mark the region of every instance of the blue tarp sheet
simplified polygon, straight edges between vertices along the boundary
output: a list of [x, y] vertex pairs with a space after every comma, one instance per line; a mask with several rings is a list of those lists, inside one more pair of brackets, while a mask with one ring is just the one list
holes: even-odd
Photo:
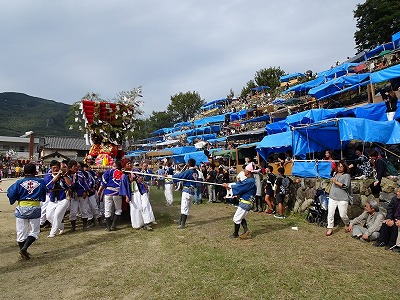
[[318, 122], [327, 118], [328, 117], [326, 116], [346, 110], [343, 108], [337, 108], [333, 109], [313, 109], [297, 113], [298, 114], [293, 114], [287, 117], [285, 121], [288, 125], [295, 126], [299, 125], [300, 124], [309, 124], [313, 123]]
[[195, 151], [197, 152], [192, 152], [181, 155], [172, 156], [172, 160], [174, 160], [176, 164], [177, 163], [183, 163], [183, 162], [187, 163], [190, 158], [192, 158], [196, 160], [196, 165], [200, 165], [200, 163], [204, 163], [209, 161], [207, 156], [204, 153], [204, 151]]
[[370, 58], [380, 54], [382, 51], [389, 50], [393, 50], [394, 48], [394, 44], [391, 42], [388, 43], [380, 45], [366, 53], [365, 54], [365, 60], [367, 60]]
[[306, 76], [302, 73], [296, 72], [298, 73], [294, 73], [286, 75], [280, 77], [280, 82], [287, 82], [291, 80], [292, 78], [296, 78], [302, 76]]
[[250, 90], [256, 91], [260, 91], [270, 89], [270, 87], [268, 86], [258, 86], [260, 87], [253, 88]]
[[225, 114], [220, 114], [222, 115], [213, 116], [204, 118], [199, 120], [196, 120], [192, 123], [194, 123], [194, 126], [201, 126], [209, 124], [214, 123], [224, 122], [225, 120]]
[[308, 92], [310, 89], [320, 85], [325, 82], [325, 78], [323, 77], [318, 77], [310, 81], [291, 87], [288, 89], [282, 92], [282, 94], [285, 94], [292, 91], [297, 92]]
[[211, 139], [207, 140], [207, 142], [212, 144], [217, 143], [221, 143], [226, 141], [228, 139], [225, 137], [220, 137], [222, 138]]
[[354, 67], [358, 65], [358, 63], [344, 63], [331, 69], [320, 72], [318, 72], [318, 77], [324, 77], [327, 79], [332, 79], [336, 77], [340, 77], [348, 73], [354, 72], [352, 70]]
[[174, 128], [162, 128], [160, 129], [159, 129], [151, 133], [151, 135], [157, 135], [169, 133], [174, 131], [176, 129]]
[[267, 124], [265, 128], [268, 134], [269, 135], [278, 133], [285, 132], [290, 130], [289, 126], [286, 122], [286, 120], [283, 120], [269, 124]]
[[196, 147], [192, 146], [181, 146], [183, 147], [178, 147], [166, 148], [162, 150], [165, 151], [172, 151], [174, 155], [181, 154], [183, 154], [196, 151], [197, 150]]
[[187, 138], [188, 143], [192, 143], [195, 139], [199, 139], [203, 141], [206, 141], [210, 139], [216, 139], [216, 134], [205, 134], [203, 135], [190, 136], [188, 137]]
[[352, 140], [357, 140], [367, 142], [376, 142], [386, 144], [396, 144], [400, 143], [400, 123], [396, 121], [376, 121], [360, 118], [343, 118], [339, 119], [322, 121], [311, 126], [294, 128], [293, 133], [293, 154], [304, 158], [306, 154], [331, 149], [335, 150], [340, 149]]
[[262, 156], [264, 160], [267, 160], [268, 156], [272, 153], [279, 152], [279, 153], [288, 151], [288, 150], [292, 149], [292, 132], [290, 131], [286, 131], [288, 132], [284, 132], [270, 135], [266, 136], [259, 142], [257, 148], [256, 146], [256, 151]]
[[180, 122], [175, 124], [174, 123], [173, 127], [180, 127], [180, 128], [184, 126], [191, 126], [193, 125], [192, 122]]
[[207, 103], [201, 106], [200, 109], [206, 109], [211, 106], [214, 106], [218, 104], [223, 104], [228, 99], [224, 98], [222, 99], [214, 100]]
[[400, 31], [398, 32], [393, 35], [392, 36], [392, 41], [395, 46], [395, 48], [399, 48], [400, 46]]
[[319, 86], [313, 88], [309, 90], [308, 94], [318, 99], [323, 99], [332, 96], [338, 92], [343, 92], [349, 88], [356, 88], [359, 86], [365, 85], [369, 83], [369, 73], [365, 74], [359, 74], [347, 76], [343, 76], [329, 81]]
[[306, 161], [296, 161], [293, 163], [292, 174], [295, 176], [307, 178], [314, 178], [318, 177], [323, 178], [331, 178], [331, 167], [332, 163], [328, 161], [320, 161], [316, 162]]
[[374, 72], [370, 74], [370, 78], [372, 83], [377, 83], [390, 80], [391, 79], [395, 78], [400, 77], [400, 64], [398, 64], [376, 72]]
[[241, 124], [245, 124], [255, 122], [266, 122], [270, 121], [270, 116], [268, 115], [264, 115], [262, 116], [261, 116], [254, 118], [241, 122]]
[[[353, 117], [362, 118], [377, 121], [386, 121], [387, 119], [385, 112], [386, 112], [386, 106], [384, 102], [380, 102], [380, 103], [371, 104], [367, 104], [359, 107], [356, 107], [352, 109], [348, 109], [331, 114], [326, 116], [326, 119], [332, 118]], [[400, 108], [399, 104], [397, 108]]]

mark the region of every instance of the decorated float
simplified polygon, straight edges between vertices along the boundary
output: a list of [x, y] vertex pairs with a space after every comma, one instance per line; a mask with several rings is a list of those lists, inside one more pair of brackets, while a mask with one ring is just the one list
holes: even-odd
[[89, 93], [82, 98], [79, 108], [75, 113], [75, 122], [84, 123], [84, 127], [80, 126], [85, 133], [84, 135], [87, 145], [91, 145], [89, 153], [85, 158], [85, 162], [98, 170], [110, 168], [117, 159], [122, 159], [124, 155], [124, 146], [130, 132], [135, 130], [137, 116], [144, 114], [140, 108], [144, 103], [137, 98], [142, 96], [140, 87], [131, 90], [118, 93], [116, 98], [112, 101], [106, 101], [101, 99], [99, 94]]

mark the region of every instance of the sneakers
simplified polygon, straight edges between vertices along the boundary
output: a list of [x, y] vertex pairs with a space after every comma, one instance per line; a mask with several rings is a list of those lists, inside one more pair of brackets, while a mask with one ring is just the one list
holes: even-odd
[[275, 214], [275, 211], [271, 209], [270, 208], [269, 210], [265, 212], [268, 214]]
[[64, 230], [63, 229], [59, 229], [59, 235], [60, 235], [64, 234]]
[[239, 237], [239, 235], [231, 234], [229, 237], [229, 238], [234, 239]]
[[385, 247], [386, 245], [386, 243], [385, 242], [377, 241], [374, 245], [374, 246], [379, 247]]
[[363, 180], [367, 179], [367, 176], [363, 175], [360, 176], [356, 177], [355, 178], [355, 179], [360, 180], [360, 179]]
[[50, 238], [54, 238], [56, 236], [54, 234], [50, 234], [46, 237]]
[[280, 219], [285, 219], [286, 217], [282, 215], [278, 214], [274, 215], [275, 218]]

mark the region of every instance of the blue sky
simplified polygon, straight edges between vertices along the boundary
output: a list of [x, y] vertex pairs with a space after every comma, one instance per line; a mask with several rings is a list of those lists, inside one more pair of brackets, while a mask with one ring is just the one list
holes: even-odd
[[171, 96], [180, 92], [197, 91], [207, 102], [225, 97], [232, 88], [236, 96], [259, 69], [278, 66], [288, 73], [310, 70], [317, 72], [330, 68], [337, 60], [342, 61], [355, 54], [354, 32], [357, 26], [352, 14], [357, 4], [365, 1], [340, 0], [334, 1], [306, 0], [301, 1], [225, 0], [217, 1], [171, 0], [167, 1], [129, 0], [100, 1], [96, 0], [17, 0], [1, 0], [0, 5], [0, 15], [2, 22], [0, 33], [2, 44], [0, 54], [0, 92], [20, 92], [39, 97], [69, 104], [79, 100], [88, 92], [100, 93], [103, 99], [113, 99], [119, 91], [129, 90], [140, 85], [143, 89], [144, 111], [148, 116], [153, 111], [164, 111], [170, 102]]

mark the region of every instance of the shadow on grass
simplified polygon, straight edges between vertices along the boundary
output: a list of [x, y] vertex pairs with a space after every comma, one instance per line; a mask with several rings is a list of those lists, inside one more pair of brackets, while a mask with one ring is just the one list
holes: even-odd
[[286, 230], [288, 227], [289, 226], [285, 223], [279, 223], [281, 224], [276, 224], [270, 225], [272, 224], [266, 225], [261, 226], [258, 226], [258, 228], [254, 230], [253, 231], [250, 227], [251, 232], [251, 236], [254, 237], [261, 235], [267, 234], [271, 232], [275, 232], [281, 230]]
[[[0, 274], [4, 274], [11, 273], [17, 271], [29, 271], [30, 268], [34, 268], [41, 265], [48, 264], [49, 262], [53, 263], [58, 261], [62, 261], [77, 257], [81, 255], [86, 254], [90, 251], [93, 251], [93, 246], [95, 246], [105, 242], [108, 243], [116, 241], [127, 237], [131, 235], [131, 232], [122, 232], [118, 231], [118, 234], [108, 233], [104, 232], [104, 234], [95, 237], [91, 237], [79, 243], [74, 244], [64, 247], [49, 251], [45, 251], [43, 254], [36, 256], [36, 255], [29, 260], [10, 262], [11, 263], [7, 266], [0, 267]], [[18, 249], [17, 245], [13, 247], [13, 252], [18, 253]], [[31, 246], [35, 248], [35, 243]], [[6, 247], [11, 249], [11, 246]]]

